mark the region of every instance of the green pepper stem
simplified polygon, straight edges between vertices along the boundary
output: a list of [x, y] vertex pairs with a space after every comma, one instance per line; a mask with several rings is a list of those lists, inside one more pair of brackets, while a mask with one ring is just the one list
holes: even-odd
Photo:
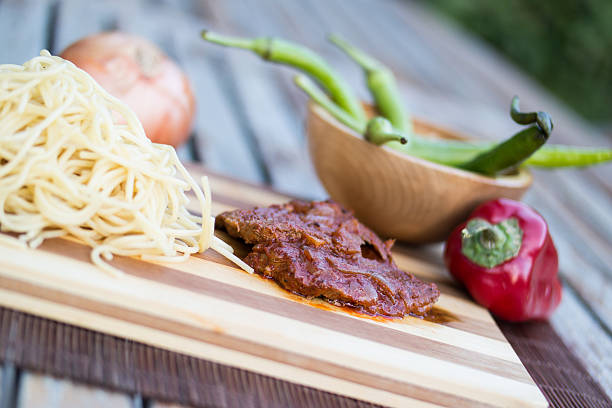
[[251, 50], [266, 60], [277, 63], [294, 67], [315, 79], [321, 84], [329, 94], [332, 100], [357, 120], [366, 124], [366, 115], [359, 99], [355, 96], [351, 87], [344, 81], [342, 77], [331, 68], [322, 57], [305, 47], [288, 41], [270, 37], [261, 37], [250, 39], [224, 36], [208, 31], [202, 31], [202, 37], [206, 40], [221, 45]]
[[329, 40], [337, 46], [359, 65], [363, 70], [365, 74], [368, 87], [374, 99], [378, 111], [385, 117], [390, 120], [394, 127], [402, 132], [411, 133], [413, 132], [412, 122], [403, 102], [394, 76], [391, 70], [379, 61], [335, 35], [330, 35]]
[[391, 123], [388, 119], [381, 117], [374, 117], [368, 122], [365, 134], [365, 139], [373, 144], [380, 145], [390, 142], [398, 142], [402, 144], [407, 144], [408, 140], [406, 136], [398, 132], [395, 132]]
[[462, 238], [462, 254], [476, 264], [489, 269], [499, 265], [517, 256], [522, 245], [523, 232], [516, 218], [509, 218], [497, 224], [491, 224], [487, 220], [480, 218], [472, 218], [466, 225], [461, 232]]
[[257, 52], [257, 45], [255, 40], [253, 39], [238, 37], [222, 35], [217, 33], [206, 30], [202, 30], [201, 34], [203, 39], [213, 43], [229, 47], [245, 49]]
[[368, 141], [374, 144], [378, 145], [382, 145], [391, 142], [397, 142], [404, 145], [408, 143], [406, 137], [396, 133], [391, 133], [389, 134], [379, 135], [375, 138], [367, 138]]
[[511, 117], [516, 123], [524, 125], [528, 125], [533, 123], [537, 123], [541, 130], [549, 136], [552, 132], [553, 128], [553, 124], [551, 119], [548, 113], [540, 111], [536, 112], [529, 112], [525, 113], [520, 111], [520, 101], [518, 96], [514, 96], [511, 102], [510, 113]]
[[372, 57], [367, 54], [361, 50], [353, 46], [346, 41], [341, 38], [338, 35], [332, 34], [328, 36], [329, 41], [333, 43], [348, 55], [359, 65], [366, 71], [369, 72], [384, 69], [384, 67], [379, 61]]

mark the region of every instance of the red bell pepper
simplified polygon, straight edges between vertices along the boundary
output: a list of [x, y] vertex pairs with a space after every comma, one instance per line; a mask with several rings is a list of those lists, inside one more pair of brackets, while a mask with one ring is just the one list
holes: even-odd
[[452, 275], [463, 283], [474, 299], [497, 316], [508, 321], [519, 321], [548, 318], [559, 304], [562, 296], [562, 288], [558, 276], [558, 256], [546, 223], [541, 215], [525, 204], [508, 199], [496, 199], [480, 206], [469, 216], [468, 220], [457, 227], [451, 234], [446, 243], [444, 257], [446, 265]]

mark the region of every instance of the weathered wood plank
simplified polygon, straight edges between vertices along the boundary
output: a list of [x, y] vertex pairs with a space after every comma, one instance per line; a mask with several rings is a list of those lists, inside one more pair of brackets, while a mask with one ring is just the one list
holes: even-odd
[[[213, 170], [250, 181], [259, 182], [265, 181], [265, 176], [258, 157], [251, 147], [244, 130], [239, 123], [241, 119], [233, 108], [234, 100], [224, 86], [230, 79], [220, 66], [220, 51], [208, 46], [200, 37], [200, 30], [208, 24], [202, 19], [198, 19], [170, 6], [151, 5], [141, 0], [121, 7], [119, 11], [117, 24], [120, 29], [147, 37], [160, 46], [184, 68], [191, 81], [196, 98], [196, 117], [194, 127], [194, 145], [197, 157]], [[138, 15], [139, 19], [134, 19], [133, 15]]]
[[3, 0], [0, 9], [0, 63], [20, 64], [38, 55], [41, 50], [47, 47], [48, 32], [54, 1], [20, 0]]
[[[584, 226], [579, 230], [584, 231], [583, 236], [589, 235], [589, 244], [595, 243], [599, 254], [603, 256], [605, 264], [612, 265], [612, 249], [609, 245], [612, 241], [612, 214], [610, 210], [612, 206], [612, 195], [602, 189], [598, 183], [587, 175], [584, 170], [574, 170], [540, 171], [534, 172], [539, 183], [538, 187], [544, 189], [547, 193], [558, 198], [557, 203], [563, 207], [570, 218], [577, 218]], [[605, 165], [610, 167], [610, 173], [612, 176], [612, 165]], [[610, 274], [612, 279], [612, 270]], [[606, 170], [602, 168], [598, 170]]]
[[608, 267], [600, 265], [589, 253], [585, 252], [587, 244], [583, 240], [580, 232], [573, 230], [567, 223], [567, 218], [557, 212], [554, 205], [556, 199], [535, 190], [526, 197], [526, 201], [540, 211], [548, 221], [552, 236], [559, 254], [560, 267], [561, 273], [573, 287], [585, 303], [589, 305], [599, 316], [602, 322], [607, 326], [608, 330], [612, 330], [612, 282], [609, 275]]
[[11, 363], [6, 362], [4, 366], [0, 366], [0, 407], [5, 408], [14, 407], [16, 398], [16, 394], [18, 373], [16, 367]]
[[199, 37], [199, 32], [203, 24], [193, 29], [179, 29], [176, 33], [177, 54], [192, 82], [197, 100], [195, 126], [195, 147], [199, 158], [209, 167], [226, 175], [238, 177], [244, 180], [256, 182], [264, 182], [265, 178], [259, 158], [251, 147], [237, 116], [232, 107], [233, 103], [224, 85], [231, 80], [223, 70], [223, 62], [216, 51], [210, 51]]
[[147, 405], [147, 404], [140, 394], [138, 394], [131, 397], [131, 408], [144, 408], [149, 405]]
[[28, 372], [22, 374], [17, 403], [17, 408], [79, 408], [83, 407], [94, 408], [116, 407], [132, 408], [132, 398], [125, 394], [109, 391], [64, 380]]
[[[291, 109], [287, 96], [278, 88], [275, 67], [257, 60], [255, 56], [235, 50], [226, 50], [226, 60], [231, 73], [237, 97], [235, 108], [242, 112], [269, 172], [272, 183], [276, 188], [289, 193], [317, 198], [325, 196], [309, 161], [305, 145], [299, 136], [302, 132], [301, 120]], [[214, 29], [243, 35], [253, 35], [257, 33], [262, 11], [253, 3], [246, 1], [239, 7], [228, 9], [215, 2], [217, 18]]]
[[[603, 145], [612, 146], [612, 142], [602, 137], [599, 132], [573, 112], [563, 105], [541, 86], [532, 80], [483, 42], [472, 37], [451, 22], [441, 17], [417, 2], [388, 0], [394, 7], [396, 14], [402, 17], [406, 24], [414, 28], [430, 41], [430, 50], [453, 57], [454, 64], [467, 74], [479, 79], [480, 86], [499, 96], [496, 106], [505, 112], [512, 96], [518, 93], [522, 98], [525, 109], [535, 108], [547, 110], [555, 121], [555, 135], [557, 142]], [[472, 98], [472, 102], [482, 102], [476, 98]], [[450, 76], [452, 71], [443, 73]]]
[[[266, 31], [261, 33], [267, 35], [269, 30], [276, 30], [270, 34], [281, 35], [288, 39], [306, 46], [322, 56], [353, 88], [358, 98], [366, 101], [370, 99], [369, 93], [363, 85], [363, 76], [360, 69], [356, 65], [334, 46], [327, 41], [327, 35], [335, 31], [329, 16], [335, 12], [333, 7], [334, 2], [327, 3], [326, 11], [322, 13], [316, 5], [309, 1], [293, 2], [275, 2], [271, 0], [267, 0], [264, 16], [268, 19], [264, 27]], [[305, 109], [307, 98], [293, 83], [293, 71], [281, 70], [279, 77], [283, 79], [287, 91], [296, 104], [296, 110], [303, 113]], [[344, 19], [338, 19], [335, 28], [336, 32], [342, 26]]]
[[85, 2], [78, 0], [62, 0], [58, 7], [57, 22], [54, 28], [54, 36], [53, 52], [58, 54], [71, 44], [76, 41], [86, 36], [102, 31], [116, 29], [117, 7], [120, 3], [116, 1], [102, 0], [98, 0], [94, 2]]
[[428, 36], [411, 25], [406, 25], [394, 9], [395, 3], [388, 1], [381, 1], [374, 3], [367, 0], [357, 0], [349, 3], [336, 1], [343, 10], [334, 15], [342, 15], [351, 23], [353, 28], [351, 34], [357, 32], [359, 27], [363, 37], [364, 48], [369, 42], [368, 48], [397, 72], [399, 81], [411, 81], [428, 89], [448, 93], [453, 93], [462, 97], [477, 98], [481, 100], [487, 100], [491, 98], [490, 92], [478, 84], [477, 79], [464, 74], [449, 59], [447, 55], [436, 52], [431, 46]]
[[567, 345], [575, 354], [588, 371], [599, 383], [608, 396], [612, 396], [612, 339], [581, 303], [580, 298], [571, 290], [566, 287], [563, 300], [559, 308], [552, 317], [551, 322], [556, 331]]

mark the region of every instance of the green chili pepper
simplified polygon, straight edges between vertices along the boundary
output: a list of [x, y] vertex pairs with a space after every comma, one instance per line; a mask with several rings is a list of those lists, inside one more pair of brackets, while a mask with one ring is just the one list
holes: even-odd
[[[587, 166], [612, 161], [612, 149], [583, 148], [579, 147], [560, 145], [544, 145], [531, 156], [524, 161], [522, 165], [526, 166], [543, 168], [547, 169], [567, 167], [576, 167]], [[440, 149], [433, 159], [428, 160], [452, 166], [457, 166], [475, 158], [479, 154], [481, 154], [495, 146], [495, 142], [484, 142], [478, 141], [470, 142], [448, 141], [440, 139], [431, 139], [429, 145], [430, 149]], [[401, 146], [394, 146], [398, 151], [403, 151]], [[411, 152], [405, 152], [407, 155]]]
[[543, 145], [548, 140], [548, 134], [541, 130], [539, 126], [533, 126], [516, 134], [509, 139], [480, 154], [475, 158], [464, 164], [457, 166], [463, 169], [491, 176], [515, 168], [524, 161]]
[[364, 134], [367, 140], [375, 144], [387, 144], [397, 151], [438, 163], [492, 175], [520, 164], [547, 168], [591, 165], [612, 160], [612, 149], [579, 148], [567, 146], [542, 146], [552, 131], [552, 122], [545, 112], [520, 112], [518, 97], [513, 98], [511, 106], [511, 117], [519, 124], [536, 124], [501, 143], [485, 142], [465, 142], [449, 140], [424, 138], [412, 132], [412, 123], [404, 108], [391, 71], [378, 61], [335, 36], [329, 38], [356, 61], [365, 71], [369, 88], [381, 113], [388, 119], [377, 117], [368, 122], [363, 108], [351, 89], [342, 79], [322, 58], [305, 47], [275, 38], [259, 38], [249, 39], [223, 36], [203, 30], [202, 35], [205, 40], [227, 46], [251, 50], [266, 60], [295, 67], [316, 79], [329, 94], [329, 98], [315, 83], [300, 75], [295, 78], [296, 84], [335, 118], [360, 134]]
[[544, 146], [524, 162], [525, 165], [547, 168], [568, 167], [575, 167], [586, 166], [606, 162], [612, 160], [612, 149], [577, 148], [579, 147], [559, 145], [553, 145], [549, 146]]
[[358, 121], [341, 108], [335, 103], [312, 81], [307, 77], [303, 75], [295, 75], [294, 80], [295, 84], [299, 87], [316, 103], [322, 107], [335, 118], [339, 121], [360, 134], [363, 134], [365, 128], [362, 123]]
[[474, 156], [485, 149], [469, 143], [451, 140], [435, 139], [426, 138], [413, 134], [409, 134], [395, 130], [388, 119], [381, 117], [375, 117], [370, 120], [366, 129], [365, 139], [375, 144], [382, 144], [390, 142], [388, 145], [395, 150], [408, 155], [425, 159], [429, 161], [452, 166], [459, 164]]
[[348, 84], [318, 55], [306, 47], [276, 38], [262, 37], [252, 39], [224, 36], [204, 30], [201, 35], [205, 40], [222, 45], [250, 50], [261, 56], [265, 60], [294, 67], [313, 77], [329, 92], [331, 99], [358, 121], [365, 124], [366, 120], [365, 112], [360, 102], [356, 97]]
[[382, 63], [353, 46], [336, 35], [330, 35], [329, 40], [341, 49], [357, 63], [361, 66], [366, 76], [366, 81], [380, 114], [389, 120], [395, 129], [408, 133], [412, 133], [413, 129], [411, 120], [403, 103], [393, 73], [385, 66]]
[[[493, 142], [471, 141], [467, 142], [452, 140], [426, 138], [414, 134], [408, 135], [399, 133], [409, 140], [406, 145], [390, 143], [390, 147], [399, 152], [449, 166], [458, 167], [494, 147], [497, 143]], [[596, 149], [559, 145], [544, 145], [531, 156], [524, 161], [522, 165], [544, 168], [572, 167], [585, 166], [606, 162], [612, 160], [612, 149]]]
[[549, 115], [545, 112], [533, 112], [525, 113], [520, 111], [519, 103], [519, 99], [516, 95], [511, 102], [510, 114], [513, 120], [520, 124], [528, 124], [535, 123], [537, 124], [516, 134], [510, 138], [492, 147], [466, 163], [460, 165], [457, 167], [491, 176], [515, 168], [533, 154], [545, 144], [552, 132], [553, 124]]

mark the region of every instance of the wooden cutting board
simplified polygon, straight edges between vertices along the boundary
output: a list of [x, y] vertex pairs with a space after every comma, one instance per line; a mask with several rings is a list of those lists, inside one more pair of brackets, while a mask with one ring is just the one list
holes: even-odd
[[[225, 364], [231, 365], [328, 391], [385, 405], [400, 407], [543, 407], [548, 404], [488, 312], [476, 304], [454, 285], [439, 262], [425, 260], [409, 255], [410, 250], [398, 248], [394, 255], [397, 265], [422, 279], [437, 282], [442, 294], [431, 319], [408, 317], [400, 321], [366, 317], [318, 300], [309, 301], [281, 290], [274, 282], [243, 272], [210, 250], [184, 263], [161, 265], [128, 258], [118, 258], [112, 263], [125, 272], [125, 277], [112, 277], [89, 263], [89, 247], [64, 239], [46, 241], [38, 250], [27, 250], [0, 245], [0, 305]], [[284, 202], [288, 197], [257, 187], [214, 176], [210, 180], [213, 193], [213, 212]], [[202, 170], [194, 167], [190, 170], [196, 174]]]

